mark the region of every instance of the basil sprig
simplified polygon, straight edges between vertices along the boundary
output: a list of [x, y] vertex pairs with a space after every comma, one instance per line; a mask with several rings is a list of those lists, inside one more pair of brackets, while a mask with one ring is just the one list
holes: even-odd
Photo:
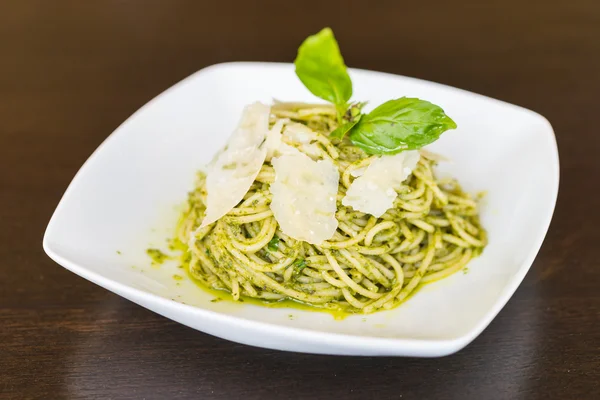
[[342, 140], [347, 133], [353, 144], [374, 155], [395, 154], [402, 151], [418, 149], [437, 140], [441, 134], [447, 130], [457, 128], [456, 124], [440, 107], [425, 100], [404, 97], [383, 103], [368, 114], [363, 114], [361, 110], [365, 103], [348, 104], [352, 94], [352, 83], [331, 28], [326, 28], [316, 34], [308, 37], [300, 47], [295, 61], [296, 73], [305, 86], [315, 95], [334, 104], [337, 110], [339, 127], [330, 134], [331, 138]]

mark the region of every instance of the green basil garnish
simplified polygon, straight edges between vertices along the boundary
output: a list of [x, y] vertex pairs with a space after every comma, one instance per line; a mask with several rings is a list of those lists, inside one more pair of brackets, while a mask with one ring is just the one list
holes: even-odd
[[447, 130], [457, 128], [456, 123], [444, 113], [440, 107], [429, 102], [415, 98], [403, 98], [387, 101], [362, 117], [359, 122], [352, 129], [350, 136], [351, 142], [370, 154], [394, 154], [406, 150], [413, 150], [418, 149], [437, 140], [441, 134]]
[[306, 87], [315, 95], [335, 105], [337, 110], [339, 126], [329, 136], [341, 140], [348, 134], [353, 144], [359, 147], [369, 154], [379, 155], [394, 154], [406, 150], [416, 150], [437, 140], [444, 131], [457, 128], [456, 123], [438, 106], [421, 99], [404, 97], [383, 103], [368, 114], [362, 114], [361, 110], [365, 103], [348, 104], [352, 94], [352, 83], [331, 28], [325, 28], [318, 33], [307, 38], [300, 46], [295, 63], [297, 75]]
[[352, 95], [352, 83], [348, 73], [337, 42], [330, 28], [325, 28], [318, 33], [307, 38], [300, 46], [297, 57], [294, 63], [297, 76], [311, 93], [335, 105], [340, 117], [347, 107], [347, 103]]
[[274, 252], [278, 250], [280, 239], [278, 236], [274, 236], [269, 242], [267, 246], [268, 250]]

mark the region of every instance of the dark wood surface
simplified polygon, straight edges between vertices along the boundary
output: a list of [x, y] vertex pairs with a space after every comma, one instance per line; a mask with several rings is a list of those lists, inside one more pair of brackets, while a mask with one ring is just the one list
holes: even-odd
[[[366, 2], [304, 1], [300, 2], [200, 1], [0, 1], [0, 399], [40, 398], [145, 399], [187, 398], [218, 399], [314, 398], [491, 399], [600, 399], [600, 199], [600, 4], [597, 0], [545, 1], [506, 0], [487, 2], [379, 1], [367, 8]], [[129, 115], [162, 90], [206, 65], [233, 60], [292, 61], [302, 38], [328, 24], [335, 29], [348, 65], [424, 78], [477, 92], [530, 108], [546, 116], [556, 129], [561, 159], [561, 186], [557, 208], [548, 236], [528, 276], [508, 304], [480, 337], [458, 354], [439, 359], [333, 357], [296, 354], [247, 347], [217, 339], [169, 321], [71, 274], [46, 257], [40, 245], [44, 229], [67, 184], [90, 153]]]

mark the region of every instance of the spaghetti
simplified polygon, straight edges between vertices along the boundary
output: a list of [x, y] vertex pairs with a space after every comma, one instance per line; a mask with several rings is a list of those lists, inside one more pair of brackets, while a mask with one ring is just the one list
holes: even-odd
[[[269, 187], [276, 177], [271, 162], [265, 162], [250, 189], [239, 204], [216, 222], [198, 230], [206, 209], [206, 176], [199, 172], [195, 189], [189, 195], [187, 207], [178, 225], [177, 237], [181, 243], [189, 244], [188, 260], [190, 274], [205, 287], [229, 292], [235, 301], [245, 296], [271, 302], [289, 299], [320, 308], [333, 309], [351, 313], [368, 313], [397, 306], [423, 284], [446, 277], [462, 269], [471, 259], [479, 254], [486, 244], [486, 231], [480, 226], [476, 200], [462, 190], [455, 180], [436, 180], [433, 170], [437, 157], [424, 152], [412, 173], [397, 190], [398, 194], [393, 207], [378, 218], [342, 205], [342, 199], [354, 179], [353, 172], [368, 167], [376, 157], [367, 154], [348, 140], [331, 140], [327, 135], [337, 127], [335, 106], [297, 103], [276, 103], [271, 109], [271, 126], [278, 122], [285, 124], [301, 123], [311, 129], [311, 157], [331, 160], [339, 170], [340, 182], [337, 197], [337, 230], [331, 239], [316, 245], [294, 239], [282, 232], [269, 206], [272, 198]], [[299, 143], [288, 141], [288, 145], [307, 152]]]

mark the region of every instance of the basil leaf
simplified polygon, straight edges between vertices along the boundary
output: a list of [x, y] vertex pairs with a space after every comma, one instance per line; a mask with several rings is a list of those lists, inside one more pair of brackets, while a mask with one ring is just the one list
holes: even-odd
[[272, 252], [274, 252], [278, 250], [279, 243], [280, 239], [278, 236], [274, 236], [269, 242], [267, 246], [268, 250]]
[[303, 269], [307, 267], [306, 261], [304, 259], [300, 258], [295, 260], [293, 264], [292, 264], [294, 268], [293, 273], [292, 275], [294, 280], [300, 275]]
[[305, 260], [301, 258], [294, 261], [293, 265], [295, 268], [297, 272], [301, 272], [307, 265]]
[[294, 63], [296, 74], [310, 92], [319, 97], [336, 105], [339, 113], [343, 114], [347, 102], [352, 95], [352, 83], [347, 71], [337, 42], [330, 28], [325, 28], [318, 33], [307, 38], [299, 48], [297, 57]]
[[415, 98], [402, 97], [382, 104], [360, 119], [359, 123], [352, 128], [350, 138], [353, 143], [369, 154], [395, 154], [402, 151], [418, 149], [438, 139], [441, 134], [447, 130], [457, 128], [456, 123], [444, 113], [443, 109], [429, 102]]
[[345, 135], [359, 122], [362, 116], [360, 113], [359, 115], [355, 117], [353, 121], [350, 121], [343, 124], [339, 126], [333, 131], [329, 134], [329, 137], [332, 138], [342, 140]]

